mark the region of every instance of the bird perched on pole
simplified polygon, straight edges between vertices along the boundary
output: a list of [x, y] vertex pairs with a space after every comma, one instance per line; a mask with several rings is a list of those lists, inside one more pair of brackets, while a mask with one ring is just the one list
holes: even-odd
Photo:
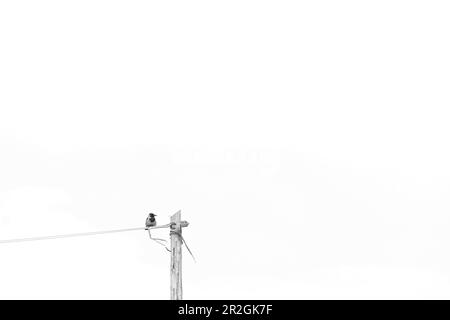
[[166, 250], [170, 252], [170, 251], [165, 244], [166, 240], [152, 237], [151, 232], [151, 227], [155, 227], [157, 224], [156, 220], [155, 218], [156, 214], [150, 213], [147, 218], [146, 221], [146, 230], [148, 231], [150, 239], [165, 247]]
[[146, 221], [146, 226], [147, 230], [148, 228], [156, 226], [157, 224], [155, 217], [156, 215], [152, 213], [150, 213], [147, 218]]

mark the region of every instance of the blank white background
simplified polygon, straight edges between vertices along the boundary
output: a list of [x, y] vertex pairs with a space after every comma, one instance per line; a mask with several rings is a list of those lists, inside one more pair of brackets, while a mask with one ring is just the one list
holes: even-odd
[[[447, 1], [107, 1], [1, 1], [0, 7], [0, 239], [143, 226], [148, 211], [156, 212], [162, 224], [179, 208], [190, 225], [183, 233], [199, 262], [184, 256], [184, 297], [188, 299], [439, 298], [450, 299], [449, 217], [450, 203], [449, 94], [450, 80], [450, 6]], [[143, 232], [120, 234], [0, 246], [0, 298], [169, 299], [169, 255]], [[166, 238], [166, 230], [156, 233]]]

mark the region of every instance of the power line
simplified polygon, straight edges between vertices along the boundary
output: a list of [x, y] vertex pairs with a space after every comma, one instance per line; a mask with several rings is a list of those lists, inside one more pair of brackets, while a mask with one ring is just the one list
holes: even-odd
[[[75, 237], [89, 236], [106, 234], [117, 233], [132, 231], [144, 230], [148, 230], [151, 239], [160, 244], [164, 246], [166, 250], [170, 252], [166, 245], [158, 241], [158, 240], [166, 242], [166, 240], [158, 238], [153, 238], [150, 233], [151, 228], [152, 229], [167, 228], [173, 226], [173, 222], [168, 224], [162, 225], [146, 228], [142, 227], [121, 229], [108, 230], [89, 232], [77, 233], [56, 235], [48, 236], [34, 237], [20, 238], [12, 239], [0, 240], [0, 244], [16, 243], [21, 242], [29, 242], [34, 241], [49, 240], [66, 238]], [[170, 234], [175, 234], [179, 236], [189, 252], [195, 262], [196, 260], [192, 253], [185, 240], [180, 233], [172, 231], [171, 230]]]
[[[122, 229], [108, 230], [91, 232], [77, 233], [57, 235], [47, 236], [36, 237], [20, 238], [14, 239], [0, 240], [0, 244], [15, 243], [20, 242], [35, 241], [48, 240], [66, 238], [74, 237], [89, 236], [104, 234], [106, 234], [124, 232], [141, 230], [145, 230], [145, 228], [143, 227], [139, 227], [137, 228], [130, 228]], [[160, 228], [164, 226], [159, 226]]]

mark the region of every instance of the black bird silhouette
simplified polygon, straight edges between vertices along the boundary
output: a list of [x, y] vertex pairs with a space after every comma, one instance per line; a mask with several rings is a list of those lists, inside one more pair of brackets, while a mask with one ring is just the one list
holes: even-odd
[[147, 218], [146, 221], [146, 228], [153, 227], [157, 225], [157, 223], [155, 217], [156, 215], [152, 213], [150, 213]]

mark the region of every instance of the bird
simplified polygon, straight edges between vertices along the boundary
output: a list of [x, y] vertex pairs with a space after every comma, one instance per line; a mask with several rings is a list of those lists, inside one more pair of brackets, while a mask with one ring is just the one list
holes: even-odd
[[156, 214], [152, 213], [150, 213], [147, 218], [146, 221], [146, 228], [153, 227], [157, 225], [156, 219], [155, 218]]

